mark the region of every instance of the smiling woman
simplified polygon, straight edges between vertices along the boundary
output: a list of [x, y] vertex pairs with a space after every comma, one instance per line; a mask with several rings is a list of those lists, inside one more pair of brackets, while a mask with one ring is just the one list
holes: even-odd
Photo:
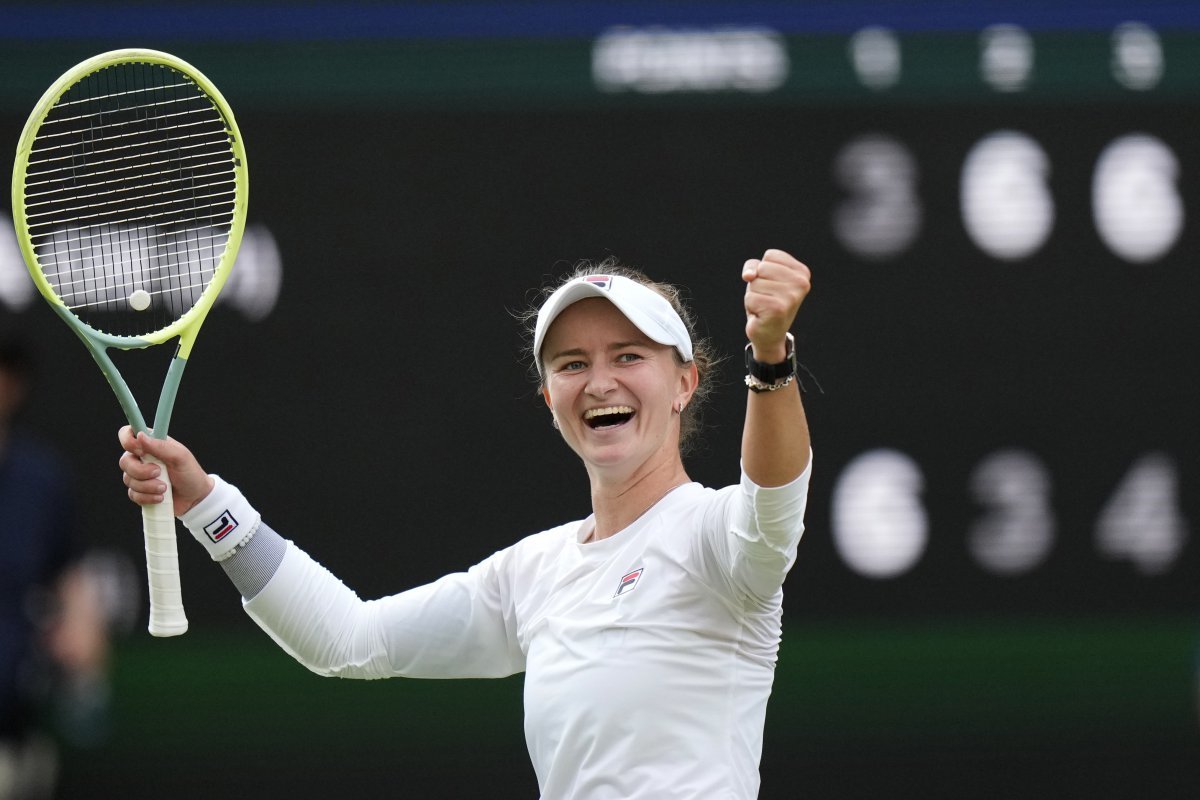
[[[598, 293], [607, 288], [605, 278], [618, 278], [618, 287], [626, 281], [637, 283], [661, 296], [682, 324], [684, 333], [691, 344], [691, 361], [695, 364], [698, 381], [689, 401], [680, 414], [679, 446], [682, 454], [686, 456], [695, 445], [703, 425], [702, 414], [712, 391], [710, 376], [720, 360], [710, 342], [696, 335], [696, 326], [690, 310], [683, 301], [682, 292], [671, 284], [654, 281], [639, 270], [622, 264], [616, 259], [611, 257], [599, 262], [583, 261], [563, 280], [561, 285], [580, 285], [580, 296], [586, 296], [588, 286]], [[528, 355], [534, 378], [542, 385], [543, 379], [540, 352], [545, 331], [538, 332], [534, 323], [539, 319], [539, 311], [557, 287], [544, 289], [540, 302], [522, 315], [521, 320], [530, 327], [528, 343]]]
[[[682, 464], [681, 441], [694, 434], [711, 359], [675, 289], [608, 262], [572, 276], [547, 295], [532, 318], [532, 354], [543, 395], [564, 440], [579, 457], [591, 483], [591, 514], [523, 539], [459, 574], [366, 603], [306, 553], [268, 527], [238, 489], [203, 470], [184, 445], [121, 431], [123, 475], [131, 498], [142, 505], [163, 502], [162, 473], [143, 456], [161, 458], [174, 486], [174, 511], [224, 569], [242, 595], [246, 612], [286, 651], [318, 675], [357, 678], [410, 677], [442, 678], [501, 677], [524, 671], [525, 735], [540, 789], [545, 798], [755, 798], [766, 711], [780, 641], [783, 581], [796, 558], [806, 508], [810, 468], [809, 438], [788, 331], [809, 289], [809, 269], [786, 252], [771, 250], [744, 263], [748, 392], [739, 483], [716, 490], [691, 481]], [[209, 535], [216, 520], [238, 520], [216, 540]]]
[[[668, 338], [675, 334], [659, 328], [650, 316], [642, 320], [650, 332], [639, 329], [615, 304], [595, 295], [575, 302], [542, 327], [547, 328], [541, 357], [545, 374], [542, 393], [566, 442], [582, 460], [592, 483], [593, 504], [596, 508], [597, 492], [614, 491], [622, 495], [632, 487], [647, 485], [664, 492], [687, 481], [679, 452], [680, 414], [687, 407], [699, 379], [693, 360], [684, 360], [684, 353], [691, 354], [690, 341], [662, 343], [647, 337]], [[596, 290], [589, 277], [567, 286], [563, 290], [611, 291], [634, 314], [662, 299], [649, 290], [618, 276], [604, 276], [606, 289]], [[631, 520], [627, 514], [645, 510], [623, 499], [620, 504], [628, 513], [616, 516], [609, 531], [597, 530], [591, 534], [598, 539], [623, 529]], [[676, 335], [687, 337], [681, 324]]]

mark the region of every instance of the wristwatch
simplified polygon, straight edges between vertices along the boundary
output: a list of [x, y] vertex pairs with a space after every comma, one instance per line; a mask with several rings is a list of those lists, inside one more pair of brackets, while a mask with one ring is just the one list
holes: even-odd
[[745, 383], [750, 390], [757, 393], [779, 390], [791, 384], [797, 377], [797, 364], [793, 334], [789, 332], [786, 336], [786, 357], [784, 361], [776, 364], [761, 363], [753, 358], [753, 344], [748, 344], [745, 349], [745, 361], [747, 372]]

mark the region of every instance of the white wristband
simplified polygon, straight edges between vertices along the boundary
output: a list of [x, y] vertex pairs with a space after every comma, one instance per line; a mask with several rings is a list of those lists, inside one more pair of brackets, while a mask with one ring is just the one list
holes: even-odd
[[261, 519], [260, 515], [248, 502], [239, 490], [214, 474], [210, 476], [214, 481], [214, 488], [202, 501], [178, 518], [194, 537], [205, 546], [214, 561], [222, 561], [232, 556], [237, 547], [249, 540], [257, 529]]

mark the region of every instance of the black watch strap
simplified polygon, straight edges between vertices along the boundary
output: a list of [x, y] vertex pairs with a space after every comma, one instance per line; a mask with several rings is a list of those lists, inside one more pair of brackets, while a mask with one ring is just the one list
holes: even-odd
[[784, 361], [776, 364], [761, 362], [754, 359], [753, 354], [753, 345], [747, 344], [745, 351], [745, 362], [748, 375], [757, 381], [766, 384], [775, 384], [797, 374], [797, 364], [793, 335], [788, 333], [786, 339], [786, 357]]

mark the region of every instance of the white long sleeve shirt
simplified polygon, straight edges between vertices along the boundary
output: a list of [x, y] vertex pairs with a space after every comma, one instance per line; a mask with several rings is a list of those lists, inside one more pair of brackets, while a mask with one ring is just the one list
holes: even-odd
[[795, 559], [802, 528], [811, 465], [795, 482], [781, 488], [758, 488], [743, 475], [740, 484], [713, 491], [694, 483], [676, 488], [627, 528], [606, 539], [587, 543], [592, 517], [527, 537], [467, 570], [393, 596], [364, 602], [292, 543], [266, 588], [245, 604], [246, 612], [287, 651], [317, 674], [347, 677], [499, 677], [525, 671], [525, 736], [543, 799], [591, 800], [756, 798], [763, 729], [781, 631], [782, 582]]

